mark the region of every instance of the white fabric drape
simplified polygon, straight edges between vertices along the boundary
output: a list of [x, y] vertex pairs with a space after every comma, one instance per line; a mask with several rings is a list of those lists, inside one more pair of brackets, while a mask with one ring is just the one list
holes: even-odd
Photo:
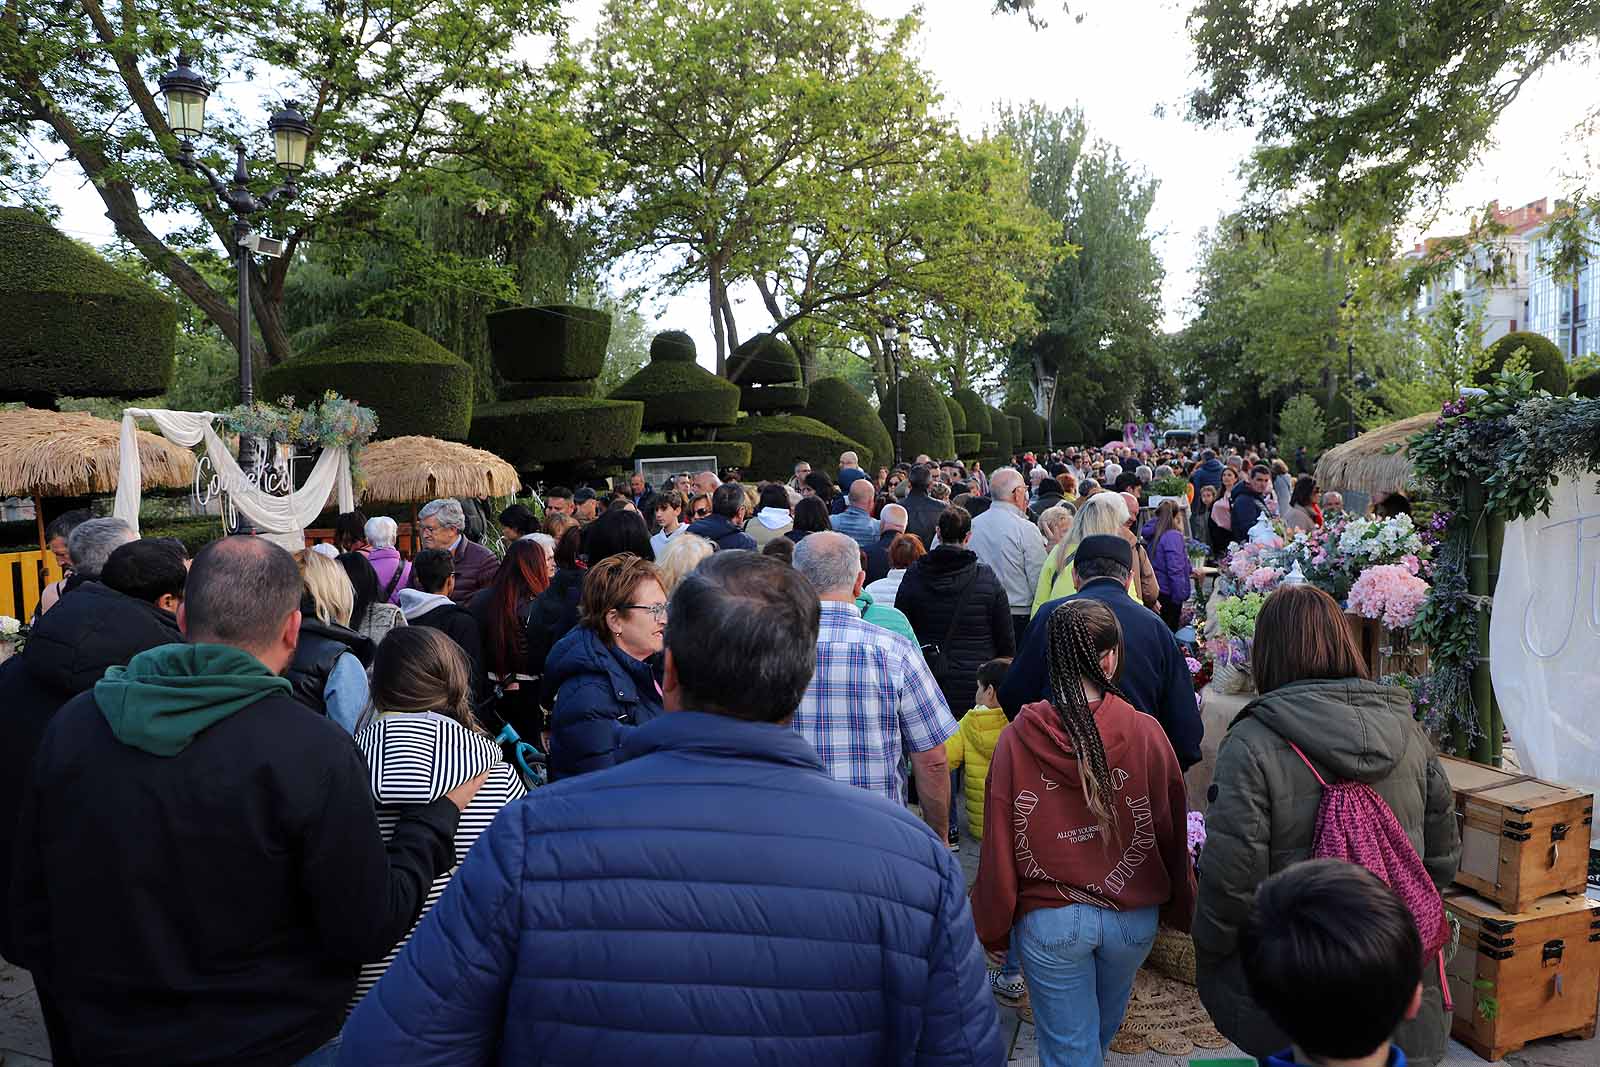
[[121, 428], [119, 475], [114, 514], [137, 530], [142, 486], [141, 460], [137, 444], [136, 418], [150, 417], [167, 439], [185, 448], [204, 442], [207, 456], [222, 489], [228, 493], [235, 507], [268, 534], [299, 534], [325, 507], [331, 494], [336, 493], [339, 512], [353, 511], [355, 504], [347, 448], [323, 448], [303, 487], [284, 496], [271, 495], [250, 483], [215, 429], [215, 413], [125, 408]]

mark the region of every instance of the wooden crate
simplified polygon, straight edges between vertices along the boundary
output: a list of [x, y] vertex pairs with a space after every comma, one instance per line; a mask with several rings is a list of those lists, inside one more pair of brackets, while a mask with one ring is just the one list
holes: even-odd
[[1519, 913], [1508, 912], [1494, 903], [1456, 888], [1444, 893], [1447, 911], [1461, 923], [1460, 948], [1447, 970], [1454, 1011], [1451, 1035], [1488, 1061], [1496, 1061], [1536, 1039], [1554, 1036], [1591, 1038], [1595, 1035], [1597, 1004], [1600, 999], [1600, 902], [1562, 895], [1547, 897]]
[[1515, 913], [1524, 910], [1538, 900], [1553, 893], [1582, 893], [1586, 886], [1590, 826], [1593, 816], [1593, 796], [1571, 788], [1455, 758], [1440, 757], [1454, 792], [1462, 843], [1462, 858], [1455, 882]]

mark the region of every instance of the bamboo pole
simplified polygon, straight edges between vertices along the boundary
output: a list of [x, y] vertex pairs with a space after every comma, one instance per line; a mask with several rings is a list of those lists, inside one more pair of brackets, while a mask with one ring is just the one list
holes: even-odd
[[41, 555], [38, 567], [38, 584], [41, 594], [47, 585], [48, 567], [47, 560], [49, 553], [46, 537], [46, 530], [43, 518], [42, 499], [36, 494], [32, 497], [35, 509], [37, 533]]
[[1485, 764], [1492, 762], [1491, 736], [1494, 728], [1495, 711], [1492, 685], [1489, 638], [1491, 584], [1489, 551], [1488, 518], [1484, 490], [1480, 484], [1467, 485], [1464, 501], [1471, 531], [1468, 565], [1469, 594], [1475, 598], [1477, 623], [1476, 649], [1471, 676], [1471, 690], [1477, 724], [1476, 734], [1472, 739], [1468, 751], [1462, 753], [1458, 739], [1458, 754], [1469, 756], [1473, 761]]

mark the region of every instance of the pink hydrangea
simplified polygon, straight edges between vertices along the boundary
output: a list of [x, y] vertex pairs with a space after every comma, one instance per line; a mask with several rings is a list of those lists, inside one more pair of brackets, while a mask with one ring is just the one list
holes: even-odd
[[1191, 858], [1197, 857], [1200, 850], [1206, 842], [1205, 817], [1203, 813], [1190, 810], [1187, 815], [1187, 846]]
[[1350, 589], [1349, 609], [1367, 618], [1381, 620], [1388, 629], [1398, 629], [1411, 626], [1427, 597], [1429, 584], [1402, 564], [1372, 566], [1362, 572]]
[[1409, 554], [1402, 558], [1401, 563], [1409, 573], [1415, 576], [1421, 574], [1421, 565], [1417, 556]]
[[1264, 592], [1274, 588], [1281, 579], [1284, 573], [1281, 569], [1273, 567], [1261, 567], [1254, 570], [1245, 580], [1246, 588], [1252, 591], [1259, 591]]

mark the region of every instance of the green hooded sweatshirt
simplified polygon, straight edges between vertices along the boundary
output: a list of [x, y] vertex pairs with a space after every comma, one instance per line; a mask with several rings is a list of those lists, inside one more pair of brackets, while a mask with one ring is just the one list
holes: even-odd
[[124, 667], [112, 666], [94, 688], [95, 700], [116, 738], [124, 744], [162, 757], [177, 756], [205, 729], [268, 695], [292, 693], [289, 680], [274, 674], [251, 654], [230, 646], [211, 644], [169, 644], [139, 653]]

